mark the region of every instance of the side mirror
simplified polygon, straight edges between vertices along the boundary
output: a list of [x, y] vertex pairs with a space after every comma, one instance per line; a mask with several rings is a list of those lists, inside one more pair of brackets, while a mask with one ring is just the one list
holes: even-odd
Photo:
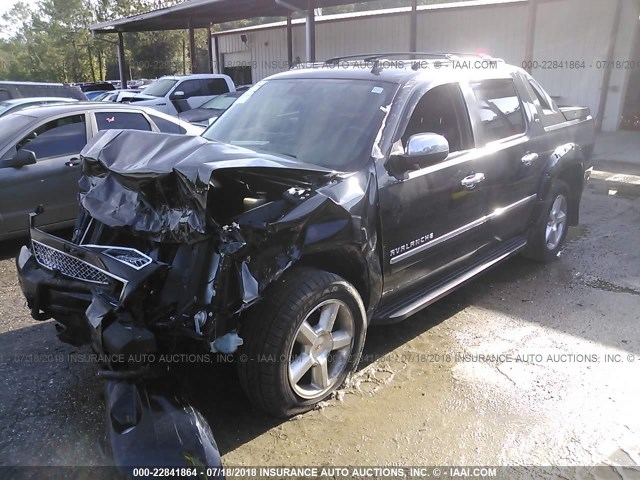
[[175, 91], [172, 96], [175, 99], [184, 99], [185, 97], [185, 93], [182, 91]]
[[29, 150], [24, 149], [20, 149], [12, 158], [4, 160], [0, 163], [0, 168], [7, 168], [11, 167], [16, 168], [20, 168], [27, 165], [36, 164], [36, 156], [34, 152]]
[[405, 153], [392, 155], [389, 160], [390, 173], [400, 179], [404, 178], [407, 171], [416, 170], [439, 162], [447, 158], [449, 154], [449, 145], [447, 139], [440, 135], [433, 133], [420, 133], [411, 136], [408, 141]]

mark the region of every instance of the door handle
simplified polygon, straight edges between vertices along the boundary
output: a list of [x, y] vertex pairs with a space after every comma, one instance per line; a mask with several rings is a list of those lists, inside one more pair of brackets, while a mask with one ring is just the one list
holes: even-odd
[[485, 176], [484, 173], [477, 173], [473, 175], [471, 175], [466, 177], [461, 180], [461, 185], [465, 187], [470, 190], [475, 188], [479, 183], [485, 180]]
[[540, 156], [536, 153], [528, 153], [522, 157], [521, 160], [526, 166], [531, 165], [532, 162], [536, 161], [539, 157]]
[[78, 157], [72, 157], [70, 160], [65, 163], [65, 165], [71, 167], [80, 165], [81, 161]]

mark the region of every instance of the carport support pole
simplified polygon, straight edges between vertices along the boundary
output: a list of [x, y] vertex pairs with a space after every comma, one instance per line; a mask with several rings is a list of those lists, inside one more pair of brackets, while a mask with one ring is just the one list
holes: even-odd
[[525, 61], [526, 69], [530, 74], [532, 69], [531, 67], [533, 58], [535, 37], [535, 31], [537, 16], [537, 0], [529, 0], [529, 5], [527, 19], [526, 41], [525, 48]]
[[212, 40], [211, 27], [207, 27], [207, 39], [209, 66], [209, 73], [214, 73], [213, 50]]
[[189, 52], [191, 67], [191, 72], [192, 74], [197, 72], [197, 61], [195, 41], [194, 30], [191, 24], [191, 20], [189, 18], [188, 24], [189, 46]]
[[125, 59], [125, 54], [123, 38], [123, 33], [118, 31], [118, 60], [119, 72], [121, 84], [121, 88], [126, 89], [127, 87], [127, 81]]
[[292, 26], [292, 17], [290, 13], [287, 16], [286, 35], [287, 33], [287, 53], [288, 67], [291, 68], [293, 64], [293, 49]]
[[410, 33], [409, 52], [417, 52], [417, 0], [412, 0], [410, 18]]
[[315, 13], [314, 9], [315, 5], [313, 0], [309, 0], [307, 4], [306, 27], [306, 56], [308, 62], [316, 62], [316, 54], [315, 23]]
[[[610, 85], [612, 69], [607, 67], [604, 71], [600, 94], [598, 110], [596, 120], [596, 131], [601, 133], [603, 124], [604, 117]], [[607, 65], [613, 63], [615, 53], [616, 43], [622, 12], [622, 0], [617, 0], [616, 11], [615, 10], [609, 41], [607, 55]]]

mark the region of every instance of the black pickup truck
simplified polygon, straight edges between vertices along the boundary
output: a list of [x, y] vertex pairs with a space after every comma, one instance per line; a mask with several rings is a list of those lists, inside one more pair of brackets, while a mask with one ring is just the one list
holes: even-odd
[[335, 59], [272, 76], [251, 88], [200, 137], [117, 130], [104, 131], [84, 149], [79, 216], [71, 242], [38, 230], [36, 212], [31, 217], [31, 245], [21, 250], [17, 262], [22, 289], [35, 320], [56, 319], [61, 340], [77, 345], [90, 344], [103, 355], [125, 355], [125, 361], [108, 362], [100, 374], [109, 380], [108, 418], [112, 436], [136, 430], [159, 405], [138, 392], [155, 373], [167, 371], [157, 354], [194, 351], [236, 353], [240, 382], [255, 407], [272, 415], [285, 416], [307, 410], [337, 389], [357, 366], [369, 325], [403, 320], [500, 262], [518, 253], [543, 262], [557, 258], [570, 226], [578, 224], [580, 203], [594, 141], [594, 122], [587, 108], [560, 108], [526, 71], [486, 57], [415, 53], [405, 57], [387, 54]]

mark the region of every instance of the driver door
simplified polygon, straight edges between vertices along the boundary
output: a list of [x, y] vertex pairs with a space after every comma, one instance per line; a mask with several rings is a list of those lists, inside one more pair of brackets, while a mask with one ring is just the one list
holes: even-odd
[[387, 182], [382, 181], [380, 187], [380, 210], [384, 248], [385, 283], [383, 295], [390, 299], [407, 288], [419, 288], [422, 281], [431, 283], [448, 275], [467, 263], [489, 243], [490, 234], [486, 224], [488, 200], [485, 178], [487, 167], [485, 159], [477, 155], [464, 97], [459, 84], [453, 83], [431, 88], [419, 98], [399, 141], [398, 148], [405, 150], [410, 136], [421, 133], [434, 133], [444, 136], [449, 144], [449, 156], [442, 161], [408, 172], [404, 181], [390, 176]]
[[[213, 96], [203, 96], [205, 95], [203, 82], [199, 79], [191, 79], [189, 80], [184, 80], [177, 85], [172, 95], [172, 102], [178, 114], [200, 106]], [[176, 95], [179, 91], [182, 95]]]
[[32, 151], [36, 154], [36, 163], [18, 168], [8, 167], [0, 170], [0, 206], [6, 229], [9, 234], [19, 232], [28, 229], [28, 215], [39, 205], [44, 205], [45, 211], [39, 219], [39, 225], [49, 225], [74, 221], [77, 211], [78, 181], [81, 175], [79, 153], [87, 142], [87, 124], [85, 114], [75, 114], [61, 117], [45, 122], [18, 140], [14, 148], [10, 149], [5, 157], [10, 158], [19, 150], [24, 149]]

